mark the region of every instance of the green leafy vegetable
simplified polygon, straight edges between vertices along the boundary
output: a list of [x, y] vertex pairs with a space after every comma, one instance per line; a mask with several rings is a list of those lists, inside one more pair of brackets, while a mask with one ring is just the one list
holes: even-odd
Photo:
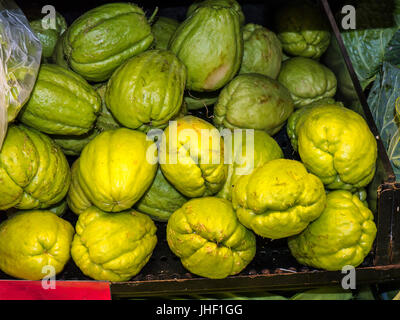
[[398, 115], [396, 115], [396, 104], [400, 104], [400, 68], [386, 62], [383, 63], [382, 71], [378, 74], [369, 94], [368, 99], [368, 103], [372, 114], [380, 134], [383, 143], [386, 149], [397, 179], [400, 179], [400, 143], [399, 120]]
[[388, 62], [394, 65], [399, 65], [400, 63], [400, 30], [397, 30], [391, 39], [387, 46], [387, 49], [384, 55], [384, 61]]
[[[352, 63], [354, 69], [362, 87], [364, 89], [374, 80], [384, 60], [384, 55], [391, 40], [398, 28], [397, 21], [400, 21], [397, 17], [395, 9], [396, 5], [400, 1], [389, 0], [375, 1], [360, 0], [358, 1], [352, 1], [356, 9], [356, 30], [342, 30], [341, 35]], [[338, 25], [341, 25], [342, 14], [337, 14]]]

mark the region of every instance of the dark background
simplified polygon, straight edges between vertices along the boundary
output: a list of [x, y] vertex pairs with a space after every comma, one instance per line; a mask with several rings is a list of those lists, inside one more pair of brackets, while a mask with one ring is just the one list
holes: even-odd
[[[167, 16], [178, 20], [183, 21], [186, 16], [186, 9], [194, 0], [184, 0], [178, 1], [174, 0], [162, 1], [158, 0], [142, 1], [120, 1], [100, 0], [78, 1], [74, 0], [70, 1], [62, 1], [40, 0], [32, 1], [20, 0], [16, 0], [17, 5], [22, 9], [29, 20], [36, 19], [42, 17], [41, 8], [46, 5], [53, 5], [57, 11], [61, 13], [66, 19], [69, 25], [83, 13], [102, 4], [116, 2], [132, 2], [143, 8], [149, 18], [157, 6], [159, 10], [158, 15], [163, 16]], [[241, 5], [246, 18], [246, 23], [256, 23], [271, 27], [273, 23], [272, 13], [274, 12], [274, 8], [286, 2], [285, 0], [270, 0], [266, 1], [254, 0], [249, 1], [238, 1]]]

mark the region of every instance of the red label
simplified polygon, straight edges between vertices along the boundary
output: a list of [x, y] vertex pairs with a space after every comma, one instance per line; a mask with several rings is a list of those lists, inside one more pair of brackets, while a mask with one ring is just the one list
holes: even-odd
[[110, 282], [90, 281], [55, 281], [54, 283], [50, 284], [46, 282], [38, 281], [12, 280], [0, 280], [0, 300], [111, 300]]

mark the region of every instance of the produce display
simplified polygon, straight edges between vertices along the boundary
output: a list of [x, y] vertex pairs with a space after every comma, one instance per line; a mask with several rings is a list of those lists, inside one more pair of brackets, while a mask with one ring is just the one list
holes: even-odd
[[322, 12], [310, 2], [295, 1], [276, 10], [275, 19], [268, 27], [247, 20], [240, 4], [234, 0], [204, 0], [193, 2], [179, 20], [148, 11], [133, 3], [108, 3], [91, 9], [66, 25], [61, 13], [57, 13], [57, 29], [52, 32], [36, 28], [44, 48], [40, 70], [29, 99], [8, 129], [0, 154], [0, 208], [3, 221], [0, 225], [0, 271], [19, 279], [40, 279], [43, 265], [53, 265], [59, 275], [69, 262], [85, 276], [95, 280], [128, 281], [139, 275], [157, 251], [157, 246], [164, 244], [179, 264], [194, 277], [221, 279], [241, 274], [256, 258], [258, 241], [264, 241], [266, 246], [280, 238], [299, 265], [328, 270], [339, 270], [345, 265], [359, 266], [372, 250], [377, 230], [368, 203], [371, 182], [376, 172], [377, 142], [366, 121], [337, 95], [337, 77], [322, 59], [332, 39]]

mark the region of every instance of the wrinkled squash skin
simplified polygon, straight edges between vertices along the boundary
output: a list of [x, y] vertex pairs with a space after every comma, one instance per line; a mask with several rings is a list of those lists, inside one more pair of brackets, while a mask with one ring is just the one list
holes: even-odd
[[71, 177], [70, 169], [66, 158], [58, 145], [56, 144], [47, 136], [34, 129], [29, 128], [22, 125], [11, 125], [8, 130], [5, 140], [0, 153], [0, 210], [6, 210], [13, 207], [20, 209], [41, 209], [48, 208], [58, 203], [64, 198], [68, 191], [70, 185]]
[[146, 215], [133, 210], [115, 213], [110, 213], [104, 212], [95, 207], [91, 207], [83, 212], [79, 217], [76, 226], [76, 232], [72, 242], [71, 255], [75, 263], [81, 270], [86, 275], [96, 280], [115, 281], [126, 281], [140, 272], [144, 265], [148, 262], [157, 243], [156, 231], [157, 229], [153, 221]]
[[193, 199], [189, 201], [171, 215], [167, 227], [167, 238], [168, 244], [173, 253], [179, 257], [184, 267], [191, 272], [197, 275], [214, 279], [220, 279], [225, 278], [230, 275], [235, 275], [241, 271], [251, 262], [255, 255], [256, 249], [256, 239], [254, 233], [244, 227], [238, 220], [231, 203], [224, 199], [213, 197], [205, 197], [203, 198]]
[[354, 111], [342, 106], [335, 104], [323, 104], [312, 108], [301, 117], [297, 129], [297, 137], [298, 151], [301, 159], [309, 171], [319, 177], [327, 189], [345, 189], [350, 191], [367, 186], [372, 180], [376, 170], [377, 148], [377, 143], [375, 137], [372, 133], [363, 117]]
[[[161, 146], [159, 156], [161, 169], [164, 175], [171, 184], [181, 193], [187, 197], [192, 198], [212, 195], [217, 193], [223, 186], [227, 178], [228, 166], [224, 162], [224, 145], [223, 140], [216, 128], [204, 120], [193, 116], [185, 116], [185, 117], [177, 119], [175, 123], [170, 124], [164, 131], [165, 144]], [[202, 146], [202, 129], [207, 134], [208, 142], [208, 146]]]
[[213, 122], [219, 129], [224, 128], [236, 129], [234, 128], [262, 130], [266, 132], [270, 135], [274, 135], [285, 125], [286, 121], [292, 113], [294, 109], [294, 103], [287, 88], [275, 80], [264, 75], [255, 73], [237, 75], [232, 81], [221, 90], [217, 101], [214, 107], [214, 115]]
[[377, 229], [373, 219], [373, 214], [360, 200], [358, 195], [344, 190], [337, 190], [327, 194], [327, 199], [326, 208], [318, 219], [313, 222], [299, 235], [289, 238], [288, 243], [292, 255], [302, 264], [331, 271], [340, 270], [346, 265], [350, 265], [356, 267], [361, 264], [371, 249], [376, 235]]
[[74, 233], [74, 228], [69, 222], [59, 217], [51, 211], [43, 210], [31, 210], [29, 211], [17, 212], [0, 225], [0, 267], [1, 270], [9, 275], [20, 279], [31, 280], [42, 280], [47, 273], [43, 273], [44, 267], [53, 267], [55, 274], [60, 273], [70, 258], [70, 252], [71, 244]]
[[240, 222], [260, 236], [272, 239], [279, 239], [298, 234], [306, 228], [309, 223], [320, 216], [325, 207], [326, 201], [325, 189], [319, 178], [309, 173], [300, 161], [286, 159], [276, 159], [268, 162], [262, 166], [257, 168], [249, 175], [241, 176], [232, 191], [232, 202]]

